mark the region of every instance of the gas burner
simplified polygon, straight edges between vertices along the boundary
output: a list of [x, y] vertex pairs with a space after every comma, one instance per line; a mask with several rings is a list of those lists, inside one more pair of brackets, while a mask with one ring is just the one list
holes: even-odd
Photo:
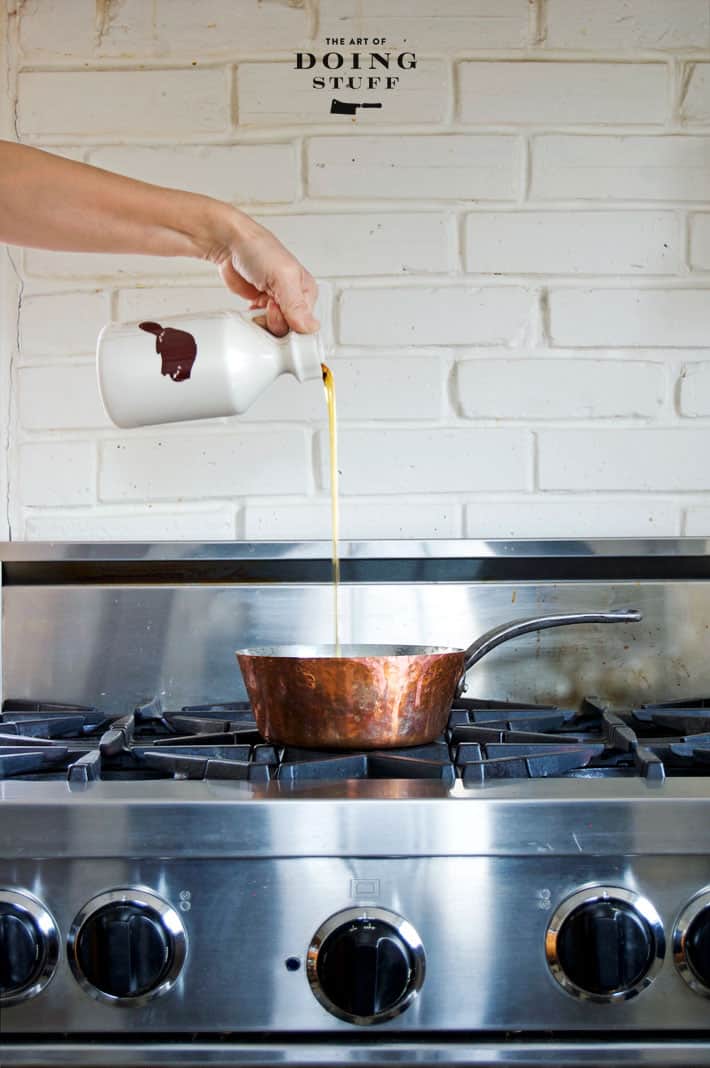
[[287, 747], [283, 750], [277, 776], [280, 782], [328, 781], [333, 782], [349, 779], [436, 779], [452, 785], [456, 778], [456, 770], [451, 761], [449, 747], [443, 739], [427, 746], [420, 746], [404, 749], [347, 753], [312, 751]]
[[267, 782], [278, 759], [274, 748], [263, 744], [247, 702], [230, 702], [184, 707], [177, 711], [164, 711], [160, 699], [154, 698], [136, 706], [129, 714], [108, 717], [98, 712], [96, 708], [10, 699], [4, 702], [0, 720], [0, 778], [42, 780], [67, 778], [71, 783], [103, 780], [178, 779], [225, 779]]
[[641, 706], [633, 710], [614, 711], [598, 698], [586, 698], [579, 710], [511, 702], [460, 699], [451, 711], [446, 734], [429, 745], [395, 750], [341, 752], [308, 750], [271, 745], [259, 735], [248, 702], [227, 702], [184, 707], [168, 712], [155, 697], [124, 714], [106, 716], [93, 706], [7, 700], [0, 715], [0, 779], [89, 781], [163, 779], [186, 780], [238, 780], [261, 784], [272, 780], [295, 785], [314, 781], [335, 783], [353, 779], [432, 779], [451, 785], [459, 778], [466, 787], [503, 779], [558, 778], [643, 778], [660, 783], [667, 776], [707, 776], [710, 772], [710, 699]]

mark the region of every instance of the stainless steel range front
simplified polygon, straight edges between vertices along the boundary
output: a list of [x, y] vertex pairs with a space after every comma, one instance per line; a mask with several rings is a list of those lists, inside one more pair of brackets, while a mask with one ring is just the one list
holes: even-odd
[[454, 701], [445, 734], [427, 746], [380, 752], [315, 752], [276, 745], [258, 735], [232, 651], [243, 646], [328, 643], [332, 632], [329, 546], [322, 544], [2, 545], [2, 714], [0, 718], [0, 1064], [5, 1065], [555, 1065], [710, 1065], [710, 544], [690, 540], [642, 542], [356, 543], [343, 547], [342, 640], [463, 647], [495, 623], [551, 612], [638, 608], [643, 621], [626, 625], [585, 625], [530, 634], [495, 650], [470, 671], [465, 696]]

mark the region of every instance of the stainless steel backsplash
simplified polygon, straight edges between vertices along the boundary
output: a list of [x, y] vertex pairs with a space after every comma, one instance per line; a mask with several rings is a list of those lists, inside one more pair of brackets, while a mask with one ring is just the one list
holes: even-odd
[[[548, 612], [636, 606], [645, 614], [641, 624], [563, 628], [521, 638], [494, 651], [469, 672], [469, 696], [574, 705], [590, 694], [620, 705], [710, 695], [710, 561], [704, 542], [688, 541], [568, 543], [356, 543], [345, 547], [344, 585], [341, 594], [341, 640], [348, 642], [435, 644], [462, 647], [489, 628], [503, 621]], [[167, 706], [241, 699], [246, 695], [233, 651], [246, 645], [333, 642], [333, 602], [327, 546], [307, 542], [301, 545], [0, 545], [3, 567], [2, 612], [3, 696], [93, 704], [110, 711], [126, 710], [147, 697], [159, 695]]]

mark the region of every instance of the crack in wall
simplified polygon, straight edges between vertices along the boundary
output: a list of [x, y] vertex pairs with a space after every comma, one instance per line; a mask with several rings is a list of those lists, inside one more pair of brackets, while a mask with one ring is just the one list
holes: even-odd
[[678, 94], [677, 114], [682, 117], [685, 107], [695, 67], [694, 63], [688, 63], [681, 66], [681, 76]]
[[547, 35], [546, 0], [529, 0], [530, 34], [531, 45], [541, 46], [546, 43]]
[[10, 349], [8, 367], [8, 387], [5, 410], [5, 422], [3, 448], [5, 457], [6, 477], [5, 500], [8, 536], [8, 540], [13, 541], [12, 495], [11, 476], [12, 429], [14, 413], [14, 394], [15, 390], [14, 375], [17, 358], [20, 352], [21, 344], [21, 316], [24, 293], [24, 282], [20, 272], [9, 247], [5, 248], [7, 260], [16, 279], [16, 299], [15, 332], [14, 343]]
[[12, 57], [12, 52], [16, 53], [19, 34], [19, 18], [25, 0], [17, 0], [17, 4], [8, 6], [7, 21], [6, 48], [5, 84], [7, 99], [10, 103], [9, 117], [13, 133], [16, 140], [20, 140], [19, 129], [19, 113], [18, 96], [16, 82], [17, 66], [16, 62]]
[[[25, 284], [10, 247], [5, 246], [6, 260], [15, 279], [15, 285], [8, 283], [5, 287], [5, 294], [8, 299], [8, 320], [11, 315], [10, 307], [15, 306], [14, 337], [11, 341], [8, 331], [7, 395], [5, 404], [2, 443], [5, 466], [5, 505], [8, 540], [13, 540], [13, 517], [12, 513], [14, 489], [12, 459], [15, 443], [13, 432], [13, 422], [15, 410], [14, 381], [15, 369], [21, 346], [21, 315]], [[10, 133], [16, 141], [21, 141], [17, 84], [17, 75], [19, 49], [20, 19], [26, 0], [17, 0], [7, 6], [5, 73], [4, 79], [9, 106], [7, 116]]]
[[309, 37], [314, 40], [318, 37], [320, 18], [320, 13], [318, 0], [304, 0], [304, 6], [309, 17]]
[[109, 33], [112, 26], [116, 19], [120, 7], [123, 6], [123, 0], [95, 0], [95, 33], [94, 44], [97, 49], [101, 48], [105, 37]]

